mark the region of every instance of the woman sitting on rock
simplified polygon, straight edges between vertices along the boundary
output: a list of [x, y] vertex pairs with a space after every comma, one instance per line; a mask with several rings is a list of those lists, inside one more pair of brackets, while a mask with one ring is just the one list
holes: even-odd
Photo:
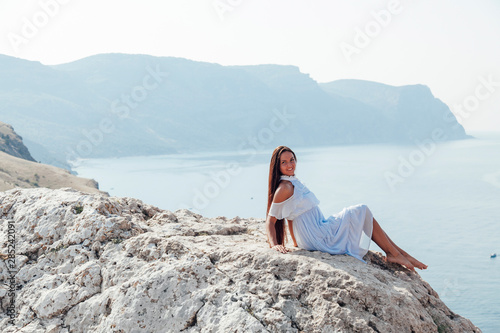
[[282, 253], [287, 253], [288, 249], [285, 246], [286, 233], [284, 219], [288, 220], [288, 228], [293, 241], [293, 245], [308, 250], [316, 250], [333, 254], [348, 254], [362, 261], [363, 256], [367, 253], [371, 238], [386, 254], [386, 261], [402, 265], [414, 271], [414, 267], [425, 270], [427, 266], [414, 258], [397, 246], [382, 229], [366, 205], [358, 205], [345, 208], [339, 213], [325, 219], [318, 206], [319, 202], [315, 196], [295, 175], [296, 157], [293, 151], [284, 145], [275, 149], [272, 155], [270, 166], [266, 226], [267, 236], [270, 247]]

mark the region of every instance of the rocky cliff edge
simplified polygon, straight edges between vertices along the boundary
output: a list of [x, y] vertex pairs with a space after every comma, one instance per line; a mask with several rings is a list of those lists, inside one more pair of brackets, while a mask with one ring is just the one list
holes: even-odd
[[0, 121], [0, 150], [10, 155], [30, 161], [35, 161], [28, 150], [26, 146], [23, 144], [22, 139], [14, 130], [12, 126], [4, 123]]
[[[99, 194], [87, 194], [69, 189], [39, 189], [16, 189], [0, 193], [0, 250], [2, 258], [0, 262], [0, 332], [293, 332], [481, 332], [470, 321], [452, 312], [439, 298], [436, 292], [417, 274], [384, 262], [380, 254], [371, 252], [366, 257], [368, 265], [348, 256], [328, 254], [297, 249], [284, 256], [265, 245], [264, 219], [206, 218], [186, 210], [164, 211], [135, 199], [110, 197]], [[6, 313], [9, 303], [8, 230], [13, 224], [15, 228], [16, 275], [15, 308], [17, 316], [12, 326]]]

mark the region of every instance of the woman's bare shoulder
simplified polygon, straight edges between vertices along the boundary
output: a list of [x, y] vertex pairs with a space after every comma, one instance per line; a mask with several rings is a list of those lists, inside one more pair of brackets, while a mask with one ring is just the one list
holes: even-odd
[[274, 195], [273, 202], [278, 203], [285, 201], [292, 196], [294, 192], [294, 188], [293, 184], [289, 181], [286, 180], [282, 180], [278, 186], [278, 187]]

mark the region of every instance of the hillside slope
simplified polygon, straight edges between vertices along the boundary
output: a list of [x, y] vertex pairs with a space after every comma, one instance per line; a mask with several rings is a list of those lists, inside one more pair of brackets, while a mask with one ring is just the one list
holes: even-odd
[[89, 193], [99, 193], [97, 181], [77, 177], [71, 174], [67, 170], [35, 162], [27, 148], [23, 143], [22, 138], [14, 131], [13, 127], [0, 121], [0, 192], [17, 187], [25, 188], [44, 187], [55, 189], [69, 187]]
[[69, 187], [89, 193], [99, 193], [97, 181], [83, 178], [72, 175], [69, 171], [52, 166], [25, 160], [17, 157], [12, 156], [0, 151], [0, 191], [5, 191], [17, 187], [25, 188], [44, 187], [55, 189]]

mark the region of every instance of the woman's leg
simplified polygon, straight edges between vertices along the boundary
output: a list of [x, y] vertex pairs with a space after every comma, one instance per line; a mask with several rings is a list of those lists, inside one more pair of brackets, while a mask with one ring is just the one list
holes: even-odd
[[393, 243], [383, 230], [378, 223], [374, 217], [373, 219], [373, 226], [372, 239], [386, 254], [387, 261], [399, 264], [404, 266], [411, 270], [414, 270], [414, 265], [400, 252], [398, 247]]
[[[416, 267], [420, 269], [426, 269], [428, 266], [422, 263], [397, 246], [388, 235], [384, 232], [387, 238], [392, 245], [404, 256]], [[374, 221], [375, 222], [376, 222], [375, 218]]]

